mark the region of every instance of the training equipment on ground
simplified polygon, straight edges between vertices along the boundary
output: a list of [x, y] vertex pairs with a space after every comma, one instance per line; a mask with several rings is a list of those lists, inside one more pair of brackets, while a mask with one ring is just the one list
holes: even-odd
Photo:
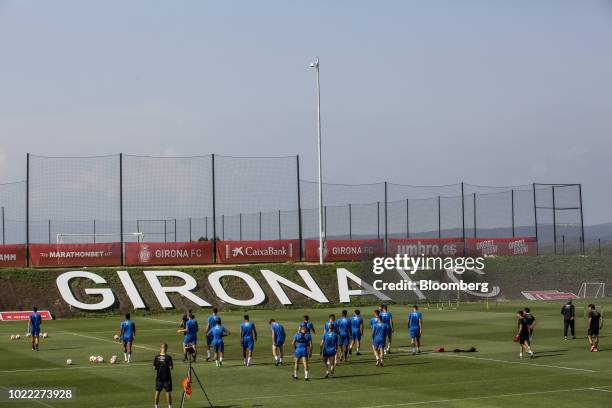
[[48, 334], [49, 333], [46, 332], [42, 333], [41, 337], [46, 339], [47, 337], [48, 339]]
[[96, 362], [96, 357], [92, 355], [92, 356], [89, 357], [89, 361], [93, 363]]
[[15, 340], [15, 335], [10, 335], [10, 340]]
[[18, 333], [16, 336], [15, 334], [15, 339], [17, 339], [17, 340], [21, 338], [21, 337]]
[[583, 298], [605, 298], [605, 283], [601, 282], [583, 282], [580, 287], [578, 293], [578, 297]]
[[102, 356], [98, 356], [95, 358], [95, 362], [97, 363], [101, 363], [105, 361], [104, 360]]
[[31, 335], [28, 331], [28, 333], [26, 333], [26, 337], [31, 337]]
[[111, 364], [115, 364], [117, 360], [117, 356], [115, 355], [114, 355], [109, 359], [109, 363]]
[[72, 359], [67, 359], [66, 361], [66, 365], [72, 365]]
[[113, 337], [113, 339], [118, 341], [119, 339], [119, 335], [115, 334]]

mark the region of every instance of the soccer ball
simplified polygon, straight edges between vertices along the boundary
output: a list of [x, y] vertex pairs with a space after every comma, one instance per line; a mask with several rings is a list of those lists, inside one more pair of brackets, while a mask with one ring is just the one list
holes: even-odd
[[66, 361], [66, 365], [72, 365], [72, 361], [71, 359], [67, 359]]
[[26, 337], [31, 337], [31, 335], [28, 331], [28, 333], [26, 333]]
[[18, 333], [16, 336], [15, 334], [15, 339], [19, 340], [20, 339], [20, 335]]
[[116, 339], [118, 342], [119, 338], [119, 335], [115, 334], [113, 337], [115, 341]]
[[42, 338], [47, 338], [48, 337], [48, 333], [47, 332], [43, 332], [45, 333], [42, 333]]
[[15, 335], [10, 335], [10, 339], [13, 340], [15, 340]]
[[102, 356], [97, 356], [96, 359], [96, 363], [102, 363], [104, 360]]
[[117, 356], [115, 355], [114, 355], [110, 358], [109, 363], [111, 364], [115, 364], [117, 360]]
[[92, 356], [89, 357], [89, 361], [93, 363], [96, 362], [96, 357], [92, 355]]

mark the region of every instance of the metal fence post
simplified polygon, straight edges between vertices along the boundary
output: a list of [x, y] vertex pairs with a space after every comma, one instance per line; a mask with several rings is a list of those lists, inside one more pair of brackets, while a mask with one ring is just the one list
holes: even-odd
[[239, 213], [239, 240], [242, 240], [242, 213]]
[[94, 218], [93, 223], [93, 241], [95, 245], [96, 242], [96, 221]]
[[380, 240], [380, 201], [377, 201], [377, 240]]
[[511, 189], [511, 215], [512, 235], [513, 239], [515, 236], [515, 217], [514, 198], [514, 189]]
[[212, 172], [211, 176], [212, 180], [212, 215], [213, 235], [212, 240], [213, 238], [213, 263], [216, 263], [217, 259], [217, 250], [216, 252], [217, 245], [216, 222], [216, 210], [215, 187], [215, 155], [213, 154], [211, 155], [212, 161]]
[[2, 241], [3, 245], [6, 244], [5, 233], [5, 210], [4, 206], [1, 207], [2, 225]]
[[190, 216], [188, 220], [189, 236], [189, 242], [192, 242], [192, 219]]
[[29, 208], [29, 197], [30, 175], [30, 153], [27, 153], [26, 156], [26, 266], [30, 266], [30, 259], [29, 252], [30, 242], [30, 238], [29, 231], [30, 233], [29, 223], [30, 219]]
[[167, 242], [167, 221], [168, 220], [164, 219], [164, 242]]
[[467, 249], [466, 246], [465, 222], [465, 216], [464, 195], [464, 182], [461, 182], [461, 199], [462, 221], [462, 229], [463, 251], [463, 255], [466, 256]]
[[278, 213], [278, 235], [280, 241], [282, 239], [281, 234], [281, 211], [279, 208]]
[[535, 231], [536, 247], [536, 255], [540, 254], [539, 253], [539, 249], [538, 230], [537, 209], [536, 186], [536, 183], [532, 183], [533, 193], [534, 216]]
[[261, 242], [262, 238], [262, 213], [260, 210], [259, 215], [259, 239]]
[[581, 233], [581, 252], [583, 256], [585, 252], [585, 236], [584, 231], [583, 212], [582, 197], [581, 184], [578, 185], [579, 189], [579, 192], [580, 210]]
[[384, 234], [384, 251], [386, 257], [388, 252], [387, 248], [388, 236], [388, 194], [387, 196], [388, 187], [387, 189], [388, 184], [386, 180], [384, 183], [384, 200], [385, 198], [384, 207], [384, 229], [385, 227]]
[[410, 199], [406, 198], [406, 238], [408, 239], [410, 238], [409, 217], [409, 200]]
[[224, 214], [221, 215], [222, 227], [222, 234], [221, 236], [222, 240], [225, 240], [224, 233], [225, 229], [224, 222]]
[[441, 239], [441, 198], [442, 197], [438, 196], [438, 239]]
[[205, 237], [207, 241], [208, 239], [208, 218], [209, 217], [205, 216]]
[[119, 185], [120, 215], [120, 251], [121, 265], [124, 265], [124, 245], [123, 222], [123, 153], [119, 153]]
[[554, 252], [555, 256], [557, 253], [557, 244], [556, 223], [556, 215], [555, 194], [555, 187], [553, 184], [552, 189], [552, 205], [553, 225], [553, 234]]
[[476, 194], [474, 191], [473, 196], [473, 222], [474, 238], [477, 238], [477, 215], [476, 198]]
[[598, 253], [600, 257], [601, 255], [601, 238], [598, 238]]
[[352, 240], [352, 208], [350, 202], [348, 205], [348, 209], [349, 227], [349, 240]]
[[51, 219], [49, 219], [48, 222], [48, 243], [51, 244]]
[[302, 260], [303, 258], [303, 239], [302, 222], [301, 201], [301, 197], [300, 174], [300, 170], [299, 155], [296, 155], [296, 168], [297, 182], [298, 216], [298, 229], [299, 251], [300, 251], [299, 255], [299, 259]]
[[563, 233], [562, 238], [562, 254], [564, 255], [566, 254], [565, 249], [565, 236]]

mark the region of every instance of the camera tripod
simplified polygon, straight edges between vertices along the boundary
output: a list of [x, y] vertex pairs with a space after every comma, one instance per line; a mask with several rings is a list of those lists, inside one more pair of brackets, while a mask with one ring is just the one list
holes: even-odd
[[[192, 374], [194, 376], [207, 401], [211, 408], [213, 408], [213, 406], [195, 370], [192, 366], [192, 363], [194, 355], [191, 351], [188, 354], [189, 361], [187, 377], [191, 383], [192, 378]], [[182, 408], [184, 407], [186, 393], [184, 387], [183, 389], [180, 406]]]

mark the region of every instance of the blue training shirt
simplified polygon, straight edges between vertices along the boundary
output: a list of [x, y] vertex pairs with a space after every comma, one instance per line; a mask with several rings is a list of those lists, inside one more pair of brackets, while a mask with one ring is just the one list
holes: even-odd
[[213, 342], [216, 342], [223, 341], [223, 334], [227, 332], [226, 331], [224, 327], [220, 325], [215, 325], [209, 332], [209, 334], [211, 334], [213, 338]]
[[384, 341], [386, 336], [387, 336], [389, 331], [388, 326], [388, 325], [384, 324], [386, 323], [378, 322], [373, 326], [373, 334], [372, 336], [374, 341]]
[[189, 319], [185, 324], [185, 328], [186, 330], [185, 335], [193, 336], [197, 336], [197, 333], [199, 329], [197, 321], [194, 319]]
[[390, 326], [392, 318], [392, 316], [391, 312], [385, 311], [387, 312], [381, 312], [380, 314], [382, 322]]
[[338, 323], [335, 321], [327, 321], [324, 326], [325, 333], [326, 332], [327, 332], [330, 325], [331, 325], [333, 333], [334, 332], [338, 332]]
[[295, 343], [295, 347], [296, 351], [301, 351], [306, 352], [312, 340], [311, 337], [312, 336], [308, 333], [303, 333], [297, 332], [294, 337]]
[[323, 344], [324, 349], [329, 350], [334, 350], [337, 348], [338, 342], [338, 334], [334, 332], [330, 332], [328, 331], [322, 336]]
[[310, 333], [314, 328], [314, 327], [313, 323], [309, 321], [307, 322], [302, 321], [300, 324], [300, 327], [306, 327], [308, 333]]
[[30, 314], [29, 319], [30, 325], [30, 329], [35, 329], [35, 330], [40, 328], [42, 317], [38, 312], [33, 312], [35, 313]]
[[351, 324], [349, 319], [345, 317], [341, 317], [338, 321], [338, 331], [341, 336], [345, 336], [346, 338], [350, 332], [351, 328]]
[[271, 329], [273, 332], [275, 336], [275, 342], [280, 343], [284, 342], [285, 338], [285, 331], [282, 325], [276, 322], [271, 325]]
[[356, 333], [360, 331], [360, 328], [363, 323], [363, 319], [361, 316], [355, 315], [350, 319], [351, 323], [351, 331], [354, 333]]
[[243, 337], [246, 338], [250, 338], [254, 336], [255, 324], [249, 321], [247, 322], [243, 322], [240, 326], [242, 333]]
[[131, 337], [134, 335], [135, 329], [135, 325], [133, 321], [129, 320], [126, 320], [121, 322], [121, 328], [124, 337]]
[[419, 322], [422, 318], [422, 313], [417, 311], [413, 311], [409, 313], [408, 317], [409, 325], [410, 329], [419, 329]]
[[374, 326], [378, 321], [377, 317], [372, 317], [370, 320], [370, 327], [373, 328]]
[[216, 324], [216, 320], [218, 319], [218, 316], [214, 314], [210, 315], [209, 315], [207, 319], [208, 327], [209, 330], [213, 328]]

